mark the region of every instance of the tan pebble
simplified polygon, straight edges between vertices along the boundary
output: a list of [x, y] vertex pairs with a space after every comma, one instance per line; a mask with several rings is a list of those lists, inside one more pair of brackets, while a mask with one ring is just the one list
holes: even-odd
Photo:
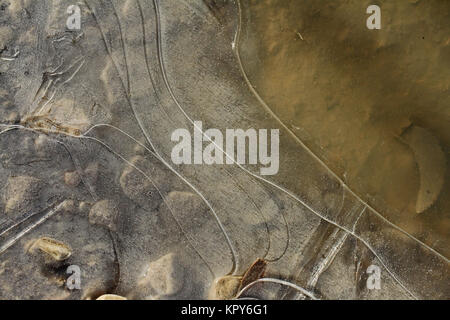
[[70, 247], [62, 242], [48, 237], [42, 237], [34, 242], [31, 248], [31, 251], [34, 251], [35, 248], [37, 248], [43, 252], [44, 252], [54, 259], [54, 260], [61, 261], [68, 259], [72, 255], [72, 251]]
[[138, 155], [144, 155], [146, 154], [146, 150], [142, 145], [138, 144], [136, 144], [134, 148], [134, 152]]
[[125, 15], [129, 15], [133, 8], [134, 8], [133, 3], [133, 1], [127, 0], [125, 0], [122, 9], [122, 13]]
[[12, 40], [13, 36], [13, 31], [10, 27], [6, 26], [2, 26], [1, 28], [0, 26], [0, 49], [2, 49], [6, 46], [7, 46], [10, 41]]
[[440, 144], [440, 142], [432, 133], [425, 129], [418, 126], [410, 126], [401, 136], [402, 140], [412, 149], [418, 167], [420, 178], [420, 186], [417, 197], [416, 204], [416, 213], [422, 213], [435, 203], [441, 193], [445, 182], [446, 162], [446, 156]]
[[20, 13], [23, 8], [22, 5], [23, 4], [19, 1], [12, 1], [8, 7], [9, 12], [13, 15], [16, 15]]
[[127, 300], [127, 298], [118, 295], [110, 294], [104, 294], [97, 298], [96, 300]]
[[6, 117], [8, 118], [6, 120], [10, 123], [16, 123], [20, 121], [20, 115], [16, 112], [12, 112]]
[[70, 199], [66, 199], [62, 204], [62, 209], [67, 212], [74, 212], [76, 209], [75, 201]]
[[166, 177], [156, 167], [152, 167], [150, 162], [149, 162], [143, 157], [139, 155], [132, 158], [131, 163], [151, 177], [153, 180], [146, 179], [144, 175], [134, 167], [127, 166], [120, 177], [120, 185], [125, 195], [139, 205], [147, 210], [153, 210], [161, 203], [162, 199], [155, 184], [160, 186], [168, 182]]
[[64, 178], [65, 184], [71, 187], [75, 187], [79, 185], [81, 181], [81, 178], [78, 172], [74, 171], [72, 172], [66, 172], [64, 176]]
[[15, 214], [19, 215], [31, 211], [35, 210], [35, 208], [38, 204], [40, 193], [40, 189], [42, 185], [41, 180], [33, 177], [27, 176], [18, 176], [16, 177], [9, 177], [6, 184], [5, 189], [4, 197], [6, 201], [5, 206], [4, 212], [7, 214]]
[[48, 136], [44, 135], [45, 134], [40, 134], [35, 140], [35, 142], [34, 142], [36, 150], [40, 150], [45, 148], [49, 141]]
[[224, 300], [228, 300], [232, 299], [237, 295], [239, 287], [240, 287], [242, 278], [241, 276], [225, 276], [216, 280], [214, 283], [212, 295], [212, 299]]
[[91, 182], [95, 182], [96, 181], [98, 177], [98, 173], [99, 167], [98, 163], [90, 163], [86, 168], [85, 170], [84, 170], [87, 177], [89, 177], [89, 179]]
[[140, 288], [150, 287], [155, 291], [153, 295], [156, 296], [165, 297], [176, 294], [183, 288], [185, 275], [183, 267], [179, 262], [175, 254], [170, 253], [157, 260], [150, 263], [146, 273], [143, 278], [142, 277], [138, 283]]
[[90, 204], [86, 202], [82, 201], [84, 202], [80, 202], [78, 207], [79, 211], [83, 213], [87, 213], [88, 212], [90, 208]]
[[111, 200], [101, 200], [94, 204], [89, 213], [89, 222], [92, 224], [102, 225], [114, 231], [116, 230], [116, 225], [117, 219], [119, 212], [117, 204]]

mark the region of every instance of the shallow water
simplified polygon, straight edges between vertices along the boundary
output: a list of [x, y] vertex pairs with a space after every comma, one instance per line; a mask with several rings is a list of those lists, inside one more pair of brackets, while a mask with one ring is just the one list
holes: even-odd
[[[289, 129], [303, 141], [359, 195], [389, 219], [428, 244], [449, 255], [448, 235], [450, 231], [450, 173], [448, 169], [450, 140], [450, 36], [450, 4], [444, 1], [379, 1], [382, 12], [382, 30], [368, 30], [366, 26], [366, 9], [370, 3], [366, 1], [302, 1], [243, 1], [243, 33], [241, 39], [241, 59], [249, 80], [266, 103]], [[405, 131], [416, 127], [423, 128], [418, 139], [411, 143], [405, 140]], [[420, 192], [430, 194], [428, 199], [418, 199]], [[419, 148], [421, 155], [413, 153]], [[428, 134], [436, 138], [427, 138]]]

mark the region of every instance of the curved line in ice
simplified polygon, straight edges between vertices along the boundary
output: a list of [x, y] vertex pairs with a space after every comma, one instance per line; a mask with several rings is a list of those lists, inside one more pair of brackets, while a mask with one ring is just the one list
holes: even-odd
[[[114, 150], [108, 145], [102, 141], [94, 137], [82, 135], [76, 135], [61, 133], [62, 136], [66, 136], [74, 138], [91, 140], [96, 142], [100, 144], [127, 164], [135, 169], [147, 179], [156, 189], [166, 205], [169, 209], [173, 218], [182, 232], [187, 238], [189, 243], [192, 247], [194, 251], [198, 254], [209, 270], [213, 277], [217, 277], [216, 276], [209, 265], [193, 244], [190, 242], [189, 237], [180, 224], [175, 216], [171, 207], [165, 197], [160, 190], [155, 184], [151, 178], [144, 172], [126, 159], [120, 154]], [[50, 133], [56, 133], [50, 130], [42, 128], [37, 130], [19, 125], [10, 125], [9, 128], [1, 132], [0, 134], [17, 129], [24, 130], [39, 134], [42, 133], [40, 130]], [[60, 141], [56, 139], [56, 142], [64, 144]], [[86, 131], [89, 132], [94, 128], [91, 128]], [[96, 125], [92, 127], [98, 127], [102, 125]], [[115, 128], [124, 133], [121, 129]], [[136, 140], [127, 134], [131, 139]], [[0, 254], [4, 251], [0, 250]], [[146, 149], [151, 152], [147, 147]], [[4, 126], [1, 123], [0, 126]], [[106, 125], [112, 127], [114, 126]], [[28, 217], [26, 220], [31, 217]]]
[[258, 283], [274, 283], [279, 284], [283, 286], [287, 286], [292, 288], [298, 291], [304, 295], [312, 299], [313, 300], [319, 300], [318, 298], [314, 296], [314, 294], [299, 286], [288, 281], [283, 280], [274, 278], [261, 278], [252, 282], [244, 287], [236, 296], [236, 298], [238, 298], [247, 290], [254, 285]]
[[[392, 271], [388, 268], [384, 262], [372, 247], [363, 239], [345, 227], [329, 219], [317, 212], [302, 200], [286, 189], [250, 171], [238, 163], [232, 158], [200, 129], [189, 116], [181, 106], [174, 94], [172, 89], [168, 81], [165, 69], [161, 48], [161, 38], [159, 35], [158, 40], [158, 51], [159, 60], [162, 73], [165, 84], [172, 98], [180, 110], [199, 132], [202, 132], [203, 136], [207, 138], [210, 142], [215, 144], [218, 149], [227, 157], [232, 160], [234, 164], [235, 164], [245, 172], [250, 175], [269, 184], [288, 195], [300, 203], [320, 218], [341, 229], [347, 232], [362, 242], [375, 255], [386, 270], [399, 285], [414, 298], [418, 298], [407, 288], [400, 281]], [[157, 14], [158, 28], [158, 33], [160, 33], [160, 28], [159, 13], [158, 0], [153, 0]]]
[[432, 252], [449, 263], [450, 260], [437, 251], [413, 236], [387, 219], [363, 200], [347, 186], [343, 180], [335, 173], [317, 156], [291, 131], [272, 110], [261, 97], [255, 89], [248, 78], [241, 61], [239, 50], [239, 44], [242, 21], [242, 12], [240, 0], [237, 1], [239, 14], [238, 28], [237, 28], [233, 43], [233, 50], [237, 58], [239, 67], [244, 78], [250, 90], [264, 108], [299, 144], [316, 160], [333, 175], [334, 178], [338, 180], [345, 189], [346, 189], [362, 203], [372, 210], [376, 215], [391, 226], [393, 227]]
[[[232, 255], [232, 266], [229, 274], [234, 274], [238, 268], [237, 261], [237, 254], [235, 249], [223, 225], [214, 209], [207, 199], [203, 195], [198, 189], [185, 178], [166, 161], [162, 157], [157, 151], [150, 138], [148, 134], [140, 120], [135, 111], [132, 103], [127, 93], [126, 98], [134, 117], [138, 123], [139, 127], [147, 141], [153, 149], [159, 161], [165, 165], [169, 169], [173, 172], [184, 182], [198, 195], [200, 196], [205, 203], [210, 209], [218, 225], [225, 237], [230, 250]], [[113, 62], [115, 69], [119, 72], [116, 64], [113, 58], [105, 39], [105, 37], [99, 23], [94, 11], [91, 8], [87, 2], [87, 0], [84, 0], [89, 9], [92, 13], [100, 31], [107, 51]], [[123, 79], [119, 76], [122, 86], [126, 93], [125, 83], [124, 85]]]

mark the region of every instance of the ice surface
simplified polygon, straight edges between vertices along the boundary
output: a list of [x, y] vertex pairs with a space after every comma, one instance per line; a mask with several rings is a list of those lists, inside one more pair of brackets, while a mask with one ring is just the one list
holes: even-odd
[[[241, 4], [230, 1], [199, 1], [87, 0], [82, 4], [83, 24], [81, 31], [65, 30], [66, 8], [60, 1], [22, 2], [22, 8], [8, 6], [8, 16], [2, 16], [1, 24], [18, 30], [13, 41], [21, 50], [16, 59], [2, 63], [0, 156], [2, 189], [0, 225], [0, 298], [35, 298], [94, 299], [103, 294], [117, 294], [128, 298], [169, 299], [210, 297], [216, 279], [227, 275], [242, 276], [258, 257], [267, 261], [265, 276], [240, 291], [239, 297], [282, 299], [374, 299], [449, 298], [449, 260], [437, 250], [391, 222], [356, 194], [289, 130], [256, 93], [245, 73], [239, 50], [245, 39], [240, 39], [243, 26]], [[244, 165], [173, 165], [170, 156], [173, 143], [169, 138], [174, 129], [185, 128], [192, 132], [195, 119], [203, 122], [204, 128], [280, 129], [280, 172], [274, 176], [260, 176], [257, 167]], [[45, 235], [71, 248], [72, 254], [65, 261], [53, 261], [43, 252], [30, 250], [34, 242]], [[81, 290], [70, 291], [64, 285], [68, 265], [78, 265], [82, 271]], [[369, 290], [366, 284], [370, 264], [381, 267], [381, 290]]]

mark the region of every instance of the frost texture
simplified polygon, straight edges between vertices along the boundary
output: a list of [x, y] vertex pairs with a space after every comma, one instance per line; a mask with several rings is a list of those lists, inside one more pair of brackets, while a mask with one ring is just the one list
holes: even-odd
[[[2, 17], [2, 24], [13, 25], [12, 16], [18, 16], [19, 37], [14, 40], [20, 51], [18, 57], [2, 65], [6, 80], [2, 79], [2, 122], [0, 138], [2, 192], [0, 224], [0, 298], [96, 298], [103, 294], [116, 294], [130, 298], [208, 298], [215, 279], [227, 275], [242, 275], [257, 258], [268, 261], [266, 278], [251, 284], [238, 294], [242, 297], [285, 299], [448, 298], [449, 259], [387, 220], [357, 196], [271, 114], [249, 85], [239, 57], [241, 15], [239, 3], [202, 1], [87, 0], [82, 6], [83, 24], [80, 32], [65, 31], [65, 8], [60, 1], [22, 2], [22, 7], [8, 6], [10, 19]], [[279, 128], [281, 133], [279, 175], [263, 178], [252, 166], [175, 166], [170, 159], [172, 130], [185, 128], [192, 132], [194, 119], [203, 121], [204, 128]], [[72, 247], [72, 255], [62, 263], [48, 262], [39, 252], [31, 254], [27, 248], [44, 235]], [[80, 266], [82, 273], [82, 290], [70, 291], [64, 287], [65, 271], [72, 264]], [[382, 290], [368, 290], [366, 268], [374, 263], [382, 268]]]

